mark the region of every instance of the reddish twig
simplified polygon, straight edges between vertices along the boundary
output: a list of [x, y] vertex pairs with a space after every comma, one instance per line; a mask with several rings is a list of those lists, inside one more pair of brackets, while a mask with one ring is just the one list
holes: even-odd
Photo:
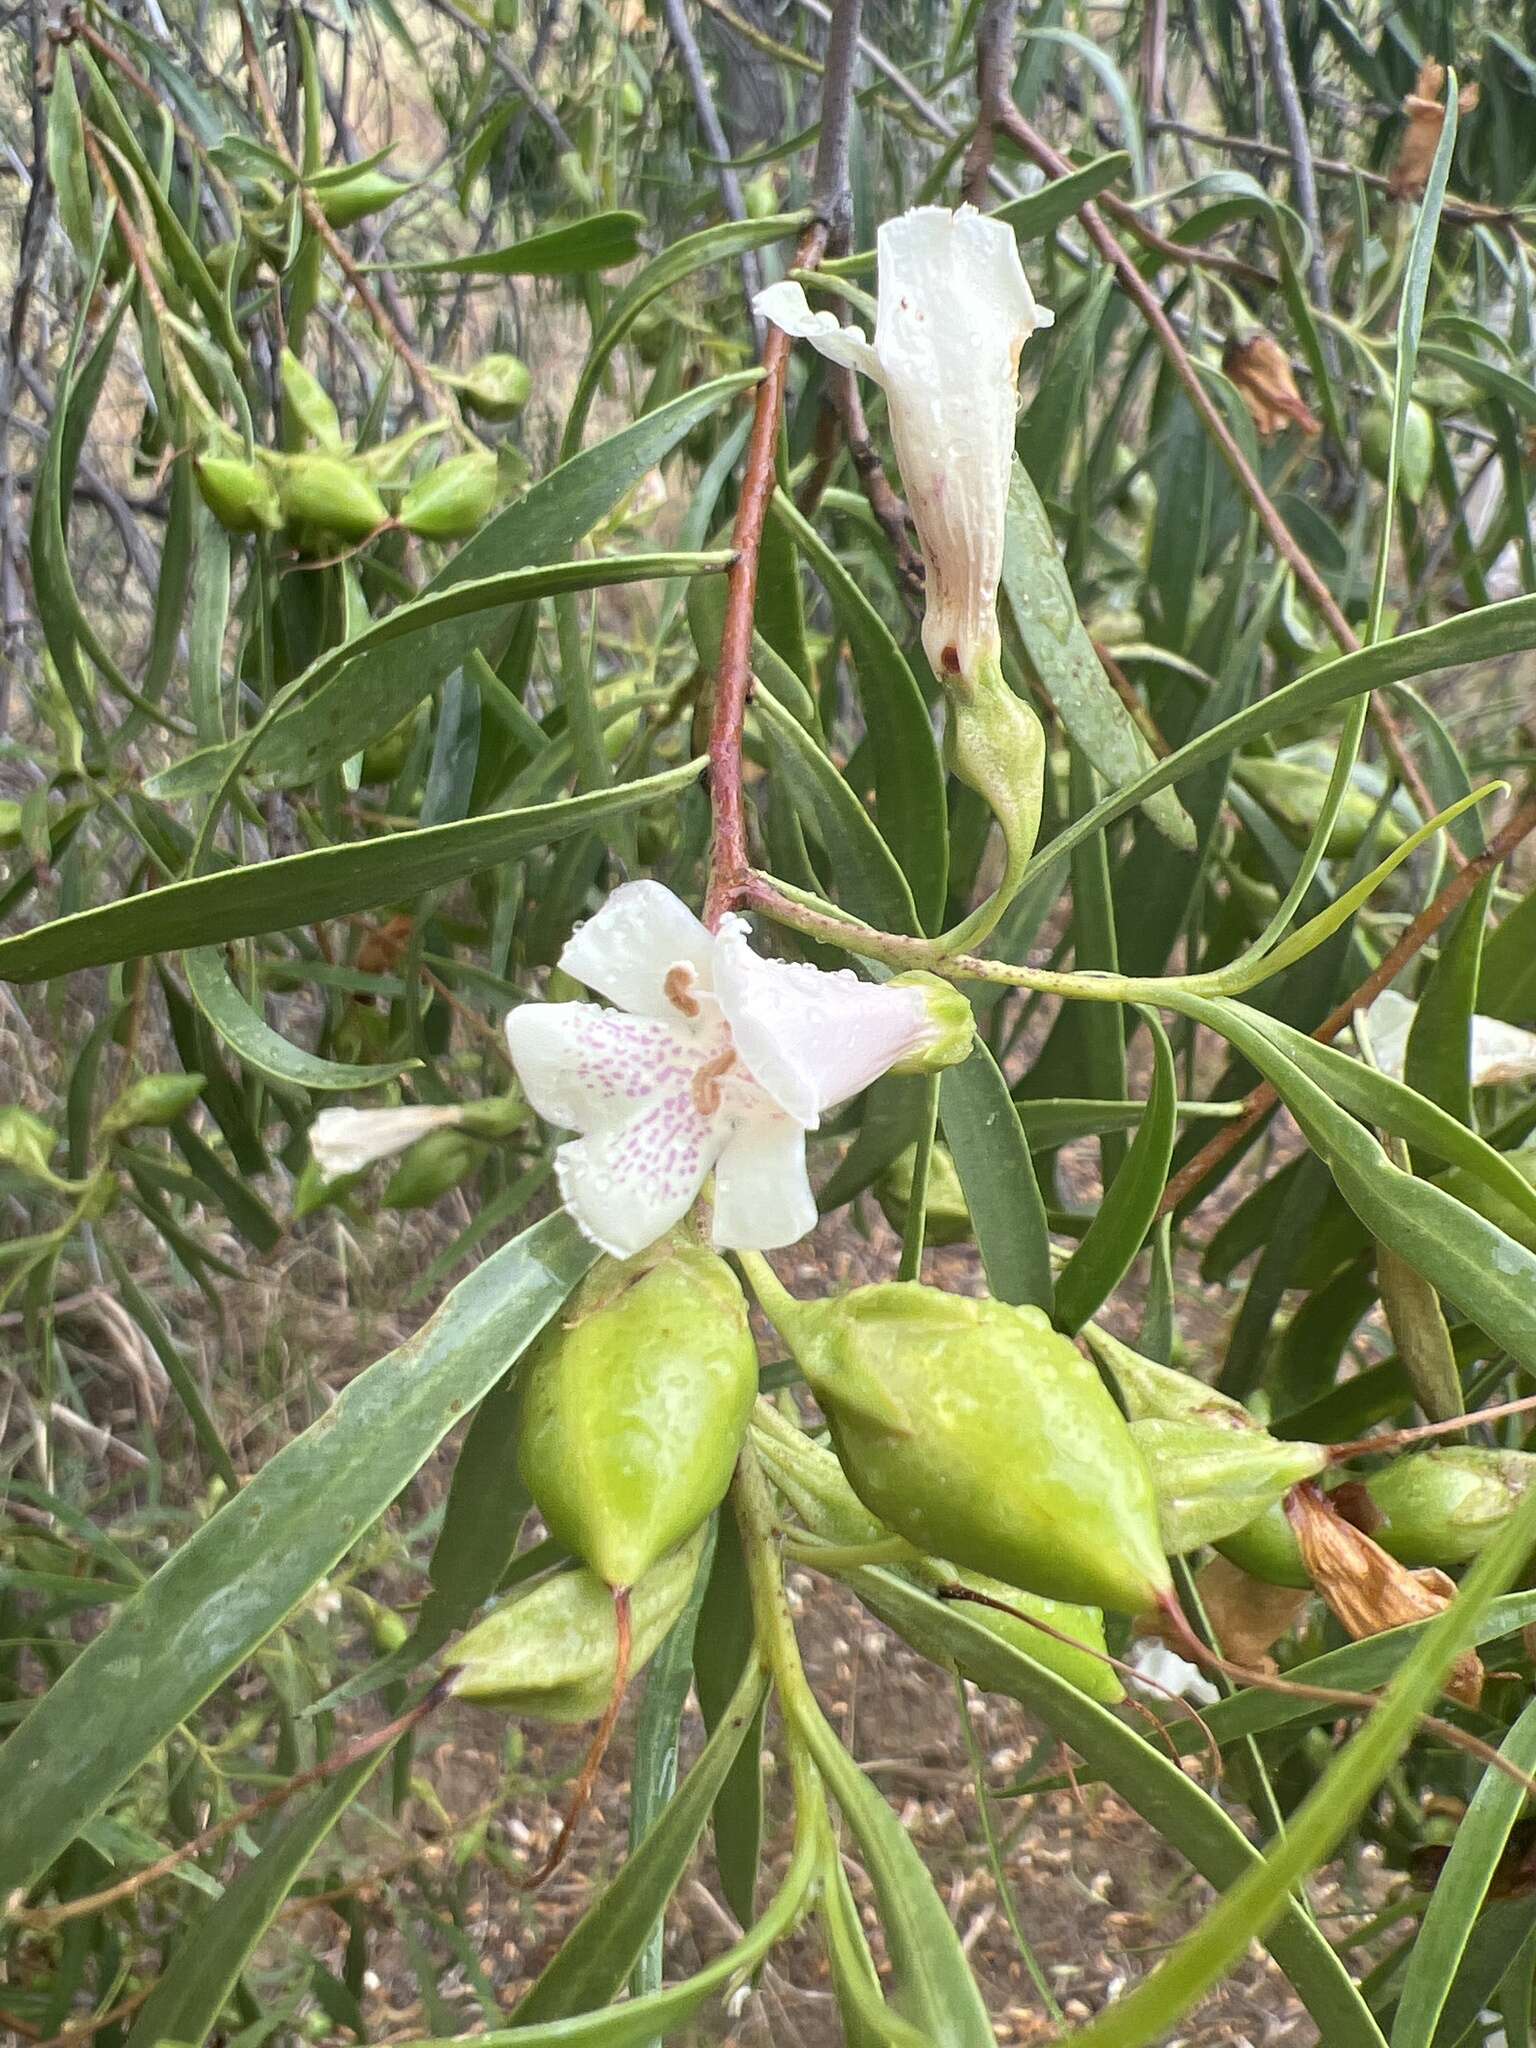
[[857, 383], [856, 373], [850, 368], [828, 366], [827, 383], [829, 400], [840, 422], [847, 449], [865, 497], [892, 550], [902, 595], [919, 607], [923, 600], [925, 580], [923, 562], [909, 534], [907, 507], [891, 485], [872, 440]]
[[[1254, 510], [1278, 556], [1287, 563], [1341, 649], [1355, 653], [1362, 644], [1323, 578], [1295, 539], [1206, 388], [1196, 366], [1162, 304], [1095, 205], [1087, 203], [1079, 211], [1085, 231], [1147, 323], [1190, 402]], [[1435, 814], [1436, 806], [1395, 719], [1385, 705], [1373, 700], [1371, 718], [1400, 778], [1426, 820]], [[1053, 179], [1067, 175], [1072, 168], [1008, 101], [992, 112], [996, 124]], [[1459, 865], [1465, 858], [1451, 841], [1451, 856]]]
[[[1311, 1034], [1320, 1043], [1330, 1043], [1347, 1027], [1356, 1010], [1368, 1007], [1472, 893], [1487, 874], [1500, 865], [1536, 828], [1536, 797], [1531, 797], [1520, 807], [1480, 855], [1468, 861], [1405, 930], [1372, 973]], [[1268, 1115], [1279, 1101], [1275, 1089], [1267, 1082], [1256, 1087], [1247, 1098], [1244, 1113], [1209, 1140], [1168, 1183], [1157, 1211], [1160, 1217], [1196, 1196], [1206, 1178]]]

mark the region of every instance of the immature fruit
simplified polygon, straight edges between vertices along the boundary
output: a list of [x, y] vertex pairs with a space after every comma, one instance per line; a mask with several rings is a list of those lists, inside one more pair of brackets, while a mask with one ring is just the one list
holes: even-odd
[[343, 541], [361, 541], [389, 523], [389, 513], [377, 491], [359, 467], [339, 457], [319, 454], [302, 454], [286, 458], [279, 472], [279, 492], [285, 523], [291, 527], [312, 528]]
[[[931, 1151], [925, 1203], [925, 1234], [928, 1244], [947, 1245], [969, 1240], [974, 1227], [953, 1160], [947, 1149], [936, 1143]], [[895, 1230], [905, 1233], [909, 1216], [916, 1149], [914, 1145], [901, 1154], [878, 1180], [874, 1188], [880, 1207]]]
[[1509, 1520], [1529, 1486], [1536, 1481], [1536, 1454], [1468, 1446], [1443, 1446], [1401, 1458], [1365, 1481], [1371, 1503], [1386, 1519], [1370, 1532], [1381, 1546], [1404, 1564], [1445, 1566], [1465, 1562], [1476, 1556]]
[[657, 1560], [701, 1525], [728, 1488], [756, 1393], [757, 1363], [742, 1291], [724, 1260], [694, 1243], [664, 1241], [630, 1262], [603, 1260], [578, 1291], [563, 1320], [545, 1336], [525, 1371], [518, 1467], [551, 1532], [614, 1588], [634, 1585]]
[[747, 182], [742, 191], [742, 196], [747, 217], [754, 220], [769, 218], [775, 214], [779, 203], [777, 186], [771, 174], [765, 172]]
[[[618, 1644], [612, 1590], [589, 1569], [582, 1567], [553, 1574], [515, 1592], [453, 1646], [446, 1660], [457, 1669], [452, 1688], [459, 1698], [552, 1722], [577, 1722], [599, 1718], [611, 1704]], [[658, 1647], [687, 1603], [703, 1553], [703, 1528], [661, 1560], [634, 1585], [630, 1600], [632, 1639], [629, 1674], [632, 1679]]]
[[350, 175], [316, 184], [313, 189], [327, 223], [334, 228], [343, 228], [385, 208], [412, 188], [377, 168], [360, 170]]
[[416, 732], [418, 713], [414, 708], [399, 723], [368, 746], [363, 753], [360, 774], [363, 783], [392, 783], [404, 767]]
[[503, 422], [513, 419], [529, 399], [532, 387], [531, 373], [521, 359], [511, 353], [493, 353], [480, 358], [464, 376], [449, 380], [459, 389], [462, 401], [467, 409], [490, 421]]
[[[1258, 799], [1295, 844], [1305, 845], [1318, 821], [1330, 779], [1325, 771], [1306, 763], [1266, 758], [1240, 758], [1233, 769], [1238, 780]], [[1402, 843], [1408, 831], [1390, 809], [1384, 811], [1365, 790], [1353, 786], [1347, 789], [1327, 842], [1326, 856], [1331, 859], [1351, 857], [1359, 848], [1369, 830], [1375, 825], [1375, 850], [1379, 858]]]
[[884, 1283], [820, 1302], [802, 1303], [756, 1280], [766, 1308], [792, 1349], [828, 1418], [835, 1447], [853, 1489], [874, 1515], [927, 1554], [1054, 1599], [1139, 1614], [1168, 1597], [1171, 1578], [1158, 1540], [1156, 1504], [1149, 1474], [1124, 1419], [1089, 1363], [1039, 1310], [949, 1294], [914, 1283]]
[[279, 361], [280, 380], [285, 407], [293, 420], [324, 449], [338, 452], [344, 444], [336, 406], [316, 377], [289, 349], [283, 348]]
[[1270, 1507], [1241, 1530], [1219, 1540], [1215, 1546], [1219, 1553], [1252, 1577], [1272, 1585], [1297, 1589], [1310, 1589], [1312, 1584], [1298, 1543], [1282, 1502]]
[[226, 457], [207, 455], [194, 458], [194, 475], [202, 497], [222, 527], [231, 533], [248, 533], [260, 530], [277, 531], [283, 523], [278, 491], [269, 474], [257, 464]]
[[[1415, 507], [1422, 502], [1432, 477], [1435, 433], [1434, 418], [1425, 405], [1414, 399], [1409, 402], [1405, 419], [1398, 482], [1402, 496]], [[1384, 401], [1369, 406], [1361, 424], [1361, 452], [1367, 470], [1381, 482], [1388, 480], [1392, 432], [1392, 410]]]
[[204, 1075], [197, 1073], [143, 1075], [125, 1088], [103, 1118], [101, 1129], [102, 1135], [114, 1135], [136, 1127], [163, 1127], [173, 1122], [198, 1100], [206, 1084]]
[[626, 77], [621, 83], [619, 91], [619, 104], [622, 115], [628, 120], [637, 120], [644, 114], [646, 105], [645, 96], [639, 84], [632, 78]]
[[467, 1179], [484, 1161], [488, 1149], [485, 1143], [461, 1129], [439, 1129], [420, 1139], [404, 1154], [385, 1188], [382, 1199], [384, 1207], [401, 1210], [427, 1207]]
[[1255, 1425], [1239, 1431], [1218, 1423], [1150, 1419], [1133, 1423], [1131, 1432], [1148, 1465], [1156, 1495], [1161, 1542], [1168, 1555], [1180, 1555], [1243, 1530], [1269, 1507], [1280, 1502], [1292, 1486], [1327, 1469], [1327, 1450], [1319, 1444], [1278, 1439]]
[[488, 451], [476, 451], [448, 459], [417, 480], [403, 498], [399, 512], [400, 525], [421, 537], [436, 540], [463, 538], [477, 531], [492, 509], [496, 496], [498, 476], [496, 458]]

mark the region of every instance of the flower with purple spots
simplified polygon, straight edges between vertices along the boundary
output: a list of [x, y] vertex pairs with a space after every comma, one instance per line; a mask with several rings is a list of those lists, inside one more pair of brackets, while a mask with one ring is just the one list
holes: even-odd
[[556, 1152], [556, 1174], [567, 1206], [586, 1236], [617, 1258], [638, 1254], [682, 1218], [713, 1172], [713, 1240], [718, 1248], [771, 1250], [793, 1243], [815, 1226], [817, 1211], [806, 1168], [805, 1140], [824, 1112], [902, 1064], [934, 1065], [965, 1056], [969, 1033], [952, 1028], [954, 993], [910, 983], [877, 985], [843, 972], [763, 959], [749, 948], [746, 920], [728, 915], [713, 935], [675, 895], [655, 881], [624, 884], [568, 941], [559, 966], [615, 1005], [527, 1003], [506, 1020], [513, 1063], [531, 1105], [550, 1123], [580, 1134]]

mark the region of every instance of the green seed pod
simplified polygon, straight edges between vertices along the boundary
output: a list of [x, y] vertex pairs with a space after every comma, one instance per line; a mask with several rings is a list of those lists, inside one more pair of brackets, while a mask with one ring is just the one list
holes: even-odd
[[1156, 1503], [1149, 1475], [1128, 1426], [1091, 1365], [1039, 1310], [949, 1294], [915, 1283], [878, 1284], [820, 1302], [795, 1302], [755, 1256], [749, 1263], [763, 1304], [786, 1339], [827, 1415], [837, 1453], [854, 1490], [872, 1513], [921, 1551], [1054, 1599], [1139, 1614], [1168, 1596], [1171, 1578], [1158, 1540]]
[[487, 449], [451, 458], [415, 481], [399, 506], [399, 524], [421, 537], [437, 540], [463, 538], [477, 531], [495, 504], [498, 476], [496, 458]]
[[[1318, 820], [1329, 783], [1329, 773], [1307, 763], [1266, 758], [1240, 758], [1233, 769], [1238, 780], [1258, 799], [1295, 844], [1306, 844]], [[1353, 785], [1346, 792], [1327, 843], [1326, 856], [1331, 859], [1352, 857], [1375, 823], [1375, 850], [1379, 858], [1402, 843], [1408, 831], [1391, 809], [1380, 815], [1377, 801], [1365, 790]]]
[[694, 1243], [664, 1241], [635, 1260], [603, 1260], [575, 1295], [566, 1317], [541, 1341], [525, 1371], [518, 1449], [519, 1469], [552, 1534], [576, 1552], [609, 1587], [634, 1586], [660, 1557], [697, 1529], [726, 1493], [756, 1395], [757, 1364], [744, 1297], [732, 1271], [719, 1256]]
[[771, 173], [765, 172], [747, 182], [741, 191], [747, 217], [754, 220], [770, 218], [778, 211], [779, 197], [775, 181]]
[[383, 1205], [390, 1209], [405, 1210], [427, 1207], [468, 1178], [480, 1166], [487, 1154], [487, 1144], [456, 1127], [433, 1131], [413, 1144], [400, 1160], [383, 1192]]
[[[1411, 399], [1406, 412], [1399, 468], [1399, 488], [1403, 497], [1415, 507], [1421, 503], [1427, 491], [1433, 472], [1435, 429], [1432, 413], [1417, 399]], [[1361, 425], [1361, 452], [1367, 471], [1380, 482], [1388, 481], [1393, 421], [1391, 406], [1379, 401], [1368, 408]]]
[[865, 1546], [890, 1539], [892, 1531], [870, 1514], [853, 1490], [836, 1456], [790, 1422], [766, 1401], [757, 1405], [752, 1422], [753, 1447], [772, 1481], [813, 1535], [842, 1546]]
[[633, 121], [643, 117], [646, 104], [645, 96], [638, 82], [627, 76], [620, 84], [619, 95], [620, 110], [625, 119]]
[[133, 1082], [119, 1095], [102, 1120], [101, 1131], [102, 1136], [115, 1136], [136, 1126], [162, 1127], [172, 1123], [198, 1100], [206, 1083], [203, 1075], [197, 1073], [167, 1074], [144, 1075]]
[[285, 459], [279, 471], [279, 492], [285, 525], [310, 528], [343, 541], [362, 541], [389, 523], [388, 509], [364, 471], [351, 462], [333, 455], [301, 454]]
[[410, 185], [372, 167], [338, 177], [316, 180], [312, 189], [329, 226], [343, 229], [381, 210], [412, 189]]
[[[973, 1224], [953, 1160], [947, 1149], [935, 1142], [931, 1152], [925, 1206], [925, 1234], [927, 1243], [942, 1246], [969, 1240], [973, 1231]], [[904, 1233], [910, 1208], [916, 1151], [915, 1145], [901, 1154], [877, 1181], [874, 1192], [884, 1213], [894, 1229]]]
[[1365, 1481], [1370, 1499], [1387, 1519], [1371, 1532], [1377, 1542], [1399, 1561], [1410, 1566], [1448, 1566], [1469, 1561], [1501, 1530], [1536, 1477], [1536, 1454], [1448, 1444], [1399, 1459]]
[[[569, 1723], [598, 1719], [611, 1703], [618, 1647], [612, 1590], [592, 1570], [580, 1567], [552, 1574], [516, 1591], [450, 1649], [445, 1661], [457, 1668], [452, 1691], [461, 1698], [550, 1722]], [[705, 1534], [701, 1526], [690, 1539], [662, 1559], [634, 1585], [630, 1602], [632, 1641], [629, 1675], [631, 1681], [660, 1644], [684, 1608], [697, 1576]]]
[[221, 526], [231, 533], [248, 533], [260, 530], [277, 531], [283, 522], [278, 492], [269, 474], [257, 464], [221, 456], [205, 455], [194, 458], [194, 475], [202, 498]]
[[0, 1167], [12, 1168], [27, 1178], [51, 1185], [58, 1184], [59, 1178], [53, 1171], [50, 1163], [59, 1143], [58, 1134], [39, 1117], [18, 1105], [0, 1109]]
[[1272, 1505], [1282, 1501], [1290, 1487], [1327, 1469], [1327, 1450], [1319, 1444], [1279, 1439], [1256, 1427], [1235, 1430], [1220, 1423], [1146, 1419], [1132, 1424], [1132, 1433], [1150, 1471], [1156, 1495], [1162, 1546], [1169, 1555], [1180, 1555], [1243, 1530]]
[[286, 346], [281, 352], [279, 362], [280, 380], [285, 407], [295, 423], [324, 449], [338, 453], [344, 444], [339, 418], [335, 405], [316, 377]]
[[513, 419], [528, 401], [532, 387], [531, 373], [521, 359], [509, 353], [493, 353], [480, 358], [465, 375], [445, 380], [456, 386], [467, 409], [492, 422], [504, 422]]
[[1313, 1583], [1303, 1561], [1301, 1549], [1281, 1502], [1270, 1507], [1241, 1530], [1218, 1540], [1215, 1546], [1219, 1553], [1251, 1576], [1269, 1584], [1297, 1589], [1309, 1589]]
[[360, 773], [362, 783], [392, 783], [404, 767], [414, 740], [419, 714], [414, 708], [401, 721], [364, 750]]
[[1149, 1360], [1099, 1326], [1089, 1322], [1081, 1333], [1093, 1353], [1113, 1377], [1132, 1422], [1147, 1420], [1213, 1423], [1232, 1430], [1257, 1430], [1261, 1427], [1241, 1404], [1190, 1375]]

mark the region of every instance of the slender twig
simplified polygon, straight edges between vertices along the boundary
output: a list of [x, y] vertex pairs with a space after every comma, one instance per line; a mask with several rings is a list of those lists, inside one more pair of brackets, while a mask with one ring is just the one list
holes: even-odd
[[829, 366], [826, 378], [827, 397], [839, 421], [852, 464], [872, 513], [884, 532], [892, 550], [902, 595], [921, 605], [925, 583], [922, 560], [909, 534], [907, 507], [891, 485], [870, 435], [854, 370]]
[[518, 92], [529, 110], [545, 129], [556, 149], [563, 154], [573, 154], [575, 145], [554, 111], [539, 93], [531, 77], [504, 49], [504, 36], [487, 31], [449, 0], [427, 0], [428, 6], [453, 22], [460, 30], [474, 40], [488, 59]]
[[[1285, 561], [1343, 651], [1356, 652], [1362, 643], [1318, 570], [1291, 532], [1233, 434], [1161, 302], [1095, 206], [1089, 202], [1079, 210], [1084, 229], [1152, 331], [1173, 372], [1245, 496], [1252, 505], [1276, 553]], [[1373, 698], [1371, 717], [1398, 775], [1424, 818], [1434, 817], [1436, 807], [1419, 768], [1411, 756], [1397, 722], [1385, 705]], [[1011, 104], [998, 112], [999, 126], [1053, 178], [1067, 175], [1071, 167]], [[1465, 858], [1452, 840], [1450, 857], [1459, 863]]]
[[978, 121], [962, 167], [962, 189], [967, 202], [980, 206], [984, 201], [995, 152], [997, 111], [1011, 99], [1017, 0], [989, 0], [976, 32]]
[[[763, 371], [747, 450], [733, 536], [734, 560], [727, 579], [727, 599], [715, 685], [708, 750], [713, 832], [705, 916], [712, 930], [741, 897], [750, 875], [742, 775], [743, 730], [750, 687], [755, 602], [762, 535], [776, 484], [776, 459], [791, 340], [775, 326], [765, 338], [762, 351]], [[861, 0], [838, 0], [825, 62], [822, 116], [813, 187], [815, 218], [796, 251], [795, 268], [814, 270], [835, 234], [845, 234], [852, 207], [848, 189], [849, 135]]]
[[[1280, 105], [1290, 154], [1293, 196], [1311, 241], [1307, 274], [1316, 308], [1325, 315], [1331, 314], [1332, 302], [1310, 136], [1291, 57], [1285, 23], [1278, 0], [1257, 0], [1263, 22], [1270, 71]], [[1337, 375], [1337, 339], [1326, 329], [1322, 338], [1323, 353], [1331, 375]]]
[[[663, 0], [664, 15], [693, 99], [700, 130], [715, 159], [715, 173], [725, 211], [733, 221], [746, 220], [747, 210], [737, 173], [729, 160], [732, 151], [718, 114], [700, 48], [682, 0]], [[740, 270], [750, 321], [760, 349], [764, 338], [763, 323], [755, 310], [754, 300], [763, 280], [756, 250], [747, 250], [740, 257]]]
[[389, 344], [405, 366], [420, 405], [433, 417], [443, 410], [429, 369], [404, 331], [380, 301], [325, 216], [319, 200], [303, 178], [291, 154], [280, 115], [263, 68], [244, 5], [238, 12], [246, 68], [256, 95], [268, 139], [293, 178], [306, 223], [337, 264], [381, 337]]
[[[1370, 1005], [1474, 891], [1487, 874], [1499, 866], [1536, 828], [1536, 797], [1529, 798], [1513, 815], [1482, 854], [1470, 860], [1411, 923], [1375, 969], [1311, 1034], [1319, 1043], [1329, 1043], [1348, 1026], [1355, 1012]], [[1208, 1176], [1260, 1125], [1279, 1101], [1273, 1086], [1263, 1082], [1248, 1095], [1243, 1115], [1226, 1125], [1169, 1180], [1157, 1212], [1163, 1215], [1197, 1196]]]
[[129, 1897], [199, 1855], [233, 1831], [286, 1802], [301, 1791], [359, 1763], [412, 1730], [449, 1696], [457, 1670], [447, 1670], [416, 1704], [379, 1729], [288, 1780], [211, 1825], [173, 1851], [103, 1890], [69, 1899], [49, 1907], [27, 1910], [20, 1902], [25, 1894], [16, 1894], [3, 1903], [7, 1916], [16, 1923], [38, 1931], [96, 1912]]

